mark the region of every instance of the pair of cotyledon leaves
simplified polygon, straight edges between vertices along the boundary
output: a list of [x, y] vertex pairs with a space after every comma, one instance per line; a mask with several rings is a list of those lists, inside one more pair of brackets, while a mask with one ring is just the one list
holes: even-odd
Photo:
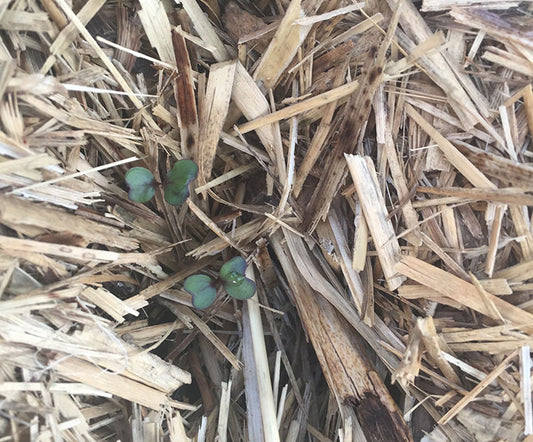
[[[167, 175], [164, 185], [164, 198], [170, 205], [182, 205], [189, 196], [188, 184], [198, 176], [198, 167], [196, 163], [190, 160], [179, 160], [173, 167]], [[246, 263], [242, 257], [235, 257], [224, 264], [220, 271], [220, 278], [227, 293], [234, 298], [244, 300], [252, 297], [256, 289], [255, 283], [244, 275], [246, 268]], [[126, 172], [125, 179], [129, 187], [129, 199], [141, 203], [147, 202], [155, 195], [156, 189], [155, 177], [149, 170], [143, 167], [135, 167]], [[185, 280], [183, 288], [193, 296], [193, 305], [197, 308], [203, 309], [212, 304], [216, 297], [216, 287], [213, 279], [205, 275], [192, 275]]]
[[[165, 199], [169, 204], [176, 205], [180, 205], [184, 203], [189, 195], [188, 184], [198, 176], [198, 166], [193, 160], [180, 160], [174, 164], [167, 176], [164, 185], [164, 195]], [[125, 174], [125, 179], [129, 187], [129, 198], [134, 201], [141, 203], [147, 202], [155, 195], [156, 189], [156, 184], [154, 176], [149, 170], [143, 167], [133, 167]]]
[[[245, 260], [241, 257], [235, 257], [223, 264], [220, 270], [220, 276], [225, 290], [231, 297], [242, 300], [250, 298], [253, 296], [256, 290], [256, 286], [254, 282], [245, 276], [246, 264]], [[193, 296], [193, 304], [195, 308], [204, 309], [211, 305], [215, 299], [217, 291], [215, 283], [216, 281], [206, 275], [192, 275], [184, 280], [184, 289]]]

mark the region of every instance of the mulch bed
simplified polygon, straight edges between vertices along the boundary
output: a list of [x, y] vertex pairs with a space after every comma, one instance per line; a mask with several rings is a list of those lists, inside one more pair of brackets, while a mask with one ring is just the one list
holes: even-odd
[[[533, 91], [533, 10], [530, 2], [458, 0], [285, 1], [148, 0], [128, 1], [27, 0], [0, 4], [0, 441], [164, 441], [504, 441], [533, 440], [530, 347], [533, 343]], [[136, 165], [148, 168], [160, 184], [176, 160], [193, 159], [200, 169], [184, 205], [169, 205], [159, 184], [153, 200], [142, 204], [129, 199], [125, 173]], [[196, 309], [182, 283], [194, 273], [215, 277], [224, 263], [238, 255], [247, 261], [246, 276], [256, 282], [255, 297], [236, 301], [219, 288], [215, 302], [206, 309]]]

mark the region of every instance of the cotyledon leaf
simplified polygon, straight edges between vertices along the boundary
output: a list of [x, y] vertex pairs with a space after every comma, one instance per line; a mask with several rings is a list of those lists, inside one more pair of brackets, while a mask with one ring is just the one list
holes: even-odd
[[251, 279], [244, 277], [235, 282], [227, 281], [224, 282], [224, 288], [228, 294], [232, 297], [236, 299], [243, 300], [251, 298], [254, 294], [256, 290], [256, 285]]
[[189, 195], [189, 191], [188, 187], [189, 183], [197, 177], [198, 173], [198, 166], [193, 160], [180, 160], [174, 164], [174, 165], [167, 175], [165, 189], [164, 193], [165, 199], [169, 204], [176, 205], [180, 205], [185, 202]]
[[240, 275], [244, 276], [247, 267], [246, 262], [242, 257], [238, 256], [231, 259], [222, 265], [220, 272], [220, 277], [225, 281], [233, 281], [236, 275]]
[[129, 169], [125, 176], [125, 180], [129, 187], [129, 191], [128, 195], [131, 200], [136, 202], [143, 203], [148, 202], [155, 194], [155, 184], [154, 175], [147, 169], [143, 167], [134, 167]]
[[193, 296], [193, 306], [200, 309], [204, 309], [210, 306], [216, 298], [216, 289], [214, 285], [214, 281], [209, 276], [203, 275], [193, 275], [185, 279], [183, 288]]

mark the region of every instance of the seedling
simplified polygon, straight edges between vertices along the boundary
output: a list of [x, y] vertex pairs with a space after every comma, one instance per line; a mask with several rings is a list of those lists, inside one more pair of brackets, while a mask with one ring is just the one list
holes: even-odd
[[[176, 205], [180, 205], [184, 203], [189, 195], [188, 184], [198, 176], [198, 166], [193, 160], [181, 160], [176, 162], [168, 174], [164, 183], [164, 195], [165, 199], [169, 204]], [[125, 179], [130, 189], [128, 195], [131, 200], [142, 203], [148, 202], [155, 194], [157, 184], [153, 174], [147, 169], [143, 167], [133, 167], [125, 174]]]
[[216, 280], [206, 275], [193, 275], [187, 278], [184, 282], [184, 289], [193, 296], [193, 306], [200, 309], [205, 309], [213, 303], [216, 297], [217, 289], [217, 282], [221, 282], [226, 292], [233, 298], [243, 300], [251, 298], [254, 294], [256, 290], [256, 286], [254, 282], [245, 276], [246, 264], [245, 260], [241, 257], [235, 257], [224, 263], [220, 270], [219, 276]]

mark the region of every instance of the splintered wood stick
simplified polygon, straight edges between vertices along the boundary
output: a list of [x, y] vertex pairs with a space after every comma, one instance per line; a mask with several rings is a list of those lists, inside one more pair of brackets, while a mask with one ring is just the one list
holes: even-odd
[[531, 136], [533, 136], [533, 88], [530, 82], [530, 84], [524, 88], [524, 92], [523, 96], [526, 109], [527, 121], [529, 129]]
[[238, 126], [234, 131], [244, 134], [269, 124], [283, 120], [313, 109], [318, 108], [330, 103], [335, 102], [353, 93], [359, 87], [359, 82], [355, 80], [346, 84], [337, 87], [310, 98], [305, 99], [296, 103], [274, 112], [262, 116]]
[[244, 387], [246, 397], [247, 427], [249, 438], [253, 441], [260, 441], [265, 440], [263, 426], [260, 403], [261, 399], [259, 391], [259, 386], [256, 377], [257, 372], [252, 339], [249, 315], [244, 314], [242, 318], [242, 357], [244, 365], [243, 369]]
[[175, 60], [172, 40], [171, 25], [162, 1], [141, 0], [139, 1], [141, 8], [137, 13], [151, 46], [155, 48], [161, 61], [174, 64]]
[[519, 1], [497, 0], [424, 0], [421, 11], [427, 12], [428, 11], [441, 11], [449, 9], [453, 7], [473, 7], [480, 6], [492, 9], [506, 9], [518, 6]]
[[231, 387], [232, 383], [231, 378], [227, 383], [222, 381], [221, 386], [221, 393], [219, 413], [218, 420], [217, 433], [219, 442], [227, 442], [227, 434], [228, 416], [230, 408], [231, 392]]
[[348, 241], [343, 231], [339, 218], [334, 210], [331, 210], [328, 216], [329, 225], [332, 233], [332, 237], [341, 267], [343, 273], [350, 289], [351, 295], [360, 315], [363, 316], [362, 306], [364, 297], [363, 287], [361, 279], [359, 275], [352, 267], [352, 261], [349, 255]]
[[[267, 437], [265, 440], [276, 442], [280, 440], [277, 422], [276, 409], [275, 409], [270, 372], [266, 348], [264, 332], [258, 300], [257, 293], [250, 300], [246, 301], [246, 307], [243, 313], [248, 316], [246, 323], [249, 327], [255, 364], [255, 380], [259, 394], [262, 423], [264, 432]], [[246, 269], [246, 276], [255, 281], [253, 266], [249, 265]]]
[[417, 192], [427, 193], [437, 195], [456, 196], [461, 198], [502, 203], [509, 204], [533, 206], [533, 196], [527, 193], [527, 189], [517, 188], [474, 188], [452, 187], [436, 187], [418, 186]]
[[176, 64], [179, 74], [174, 81], [174, 94], [177, 105], [179, 124], [180, 122], [180, 134], [182, 146], [182, 152], [185, 158], [198, 158], [198, 138], [199, 128], [198, 115], [191, 64], [189, 55], [184, 37], [174, 29], [172, 33], [172, 41]]
[[374, 108], [376, 116], [376, 123], [377, 141], [382, 147], [386, 156], [389, 169], [400, 201], [406, 201], [400, 206], [407, 229], [411, 232], [405, 236], [408, 241], [416, 246], [420, 246], [422, 243], [421, 239], [415, 234], [419, 231], [418, 216], [412, 205], [409, 195], [409, 191], [405, 175], [401, 164], [398, 157], [398, 152], [392, 136], [391, 127], [386, 109], [383, 85], [380, 85], [374, 97]]
[[13, 252], [34, 253], [40, 253], [88, 263], [95, 262], [114, 262], [116, 265], [134, 263], [148, 265], [153, 265], [157, 264], [155, 256], [148, 253], [121, 253], [103, 250], [84, 248], [85, 247], [68, 246], [61, 244], [56, 244], [32, 240], [21, 239], [4, 236], [0, 236], [0, 251], [7, 253]]
[[509, 211], [511, 215], [517, 235], [518, 236], [524, 238], [519, 243], [524, 259], [525, 260], [529, 260], [533, 259], [533, 233], [530, 229], [530, 223], [528, 217], [528, 210], [526, 206], [510, 205], [509, 207]]
[[[468, 179], [474, 186], [483, 188], [496, 189], [496, 186], [450, 142], [441, 134], [411, 106], [407, 104], [406, 108], [407, 114], [435, 141], [450, 163]], [[498, 204], [495, 209], [494, 220], [490, 225], [489, 250], [487, 255], [485, 271], [490, 277], [493, 273], [498, 242], [500, 235], [501, 222], [505, 208]]]
[[414, 120], [437, 144], [450, 163], [470, 181], [474, 186], [489, 189], [496, 189], [496, 186], [476, 167], [449, 141], [441, 134], [410, 105], [406, 105], [406, 109], [408, 116]]
[[[67, 48], [76, 38], [78, 34], [75, 26], [72, 22], [64, 21], [64, 17], [55, 4], [50, 4], [48, 10], [53, 10], [59, 22], [58, 25], [61, 30], [57, 36], [55, 36], [55, 40], [49, 48], [49, 56], [41, 68], [40, 73], [44, 74], [50, 70], [57, 60], [55, 56], [60, 55], [66, 59], [73, 67], [77, 60]], [[85, 25], [96, 15], [105, 4], [105, 0], [92, 0], [86, 2], [77, 15], [81, 22]]]
[[191, 442], [192, 440], [187, 435], [183, 422], [183, 418], [180, 414], [176, 412], [168, 421], [169, 425], [169, 438], [170, 442]]
[[504, 278], [513, 283], [522, 282], [526, 281], [529, 279], [533, 278], [533, 259], [529, 259], [531, 260], [524, 261], [518, 264], [511, 266], [505, 268], [496, 272], [494, 276], [497, 278]]
[[32, 225], [30, 226], [55, 231], [68, 231], [73, 232], [91, 242], [102, 244], [126, 250], [135, 250], [138, 246], [138, 241], [128, 236], [117, 228], [90, 220], [83, 217], [74, 215], [64, 210], [49, 206], [39, 205], [21, 198], [4, 196], [0, 196], [0, 222], [23, 226]]
[[508, 205], [496, 204], [493, 206], [489, 205], [488, 212], [492, 207], [494, 210], [493, 215], [490, 220], [489, 225], [490, 230], [489, 233], [489, 248], [487, 253], [487, 257], [485, 265], [485, 271], [488, 276], [492, 277], [496, 260], [496, 257], [502, 224], [504, 214]]
[[313, 24], [298, 24], [297, 19], [301, 18], [303, 14], [300, 0], [292, 0], [275, 34], [268, 47], [262, 56], [258, 66], [254, 73], [254, 79], [262, 82], [267, 89], [273, 88], [281, 75], [295, 56], [297, 51], [307, 36]]
[[125, 320], [124, 316], [127, 314], [131, 314], [135, 316], [139, 316], [139, 312], [131, 308], [124, 302], [103, 287], [94, 288], [88, 287], [82, 292], [82, 296], [90, 302], [98, 306], [117, 321], [119, 324]]
[[[512, 186], [528, 188], [533, 180], [533, 168], [530, 163], [516, 163], [511, 160], [475, 147], [471, 145], [458, 140], [456, 143], [457, 148], [475, 165], [485, 174], [489, 176], [494, 177], [505, 182], [510, 182]], [[532, 120], [533, 118], [533, 97], [531, 104]]]
[[180, 2], [190, 18], [191, 22], [201, 39], [212, 49], [211, 52], [218, 62], [226, 61], [230, 58], [227, 50], [207, 16], [198, 4], [197, 0], [181, 0]]
[[65, 350], [69, 345], [71, 352], [89, 361], [93, 364], [97, 364], [104, 369], [124, 376], [134, 380], [142, 380], [147, 385], [165, 393], [170, 394], [185, 383], [191, 383], [191, 374], [149, 352], [149, 349], [143, 349], [120, 339], [110, 330], [105, 331], [95, 326], [91, 326], [75, 333], [75, 341], [71, 345], [63, 343]]
[[[249, 120], [253, 120], [271, 113], [271, 109], [269, 104], [263, 93], [252, 77], [241, 63], [237, 63], [233, 88], [232, 91], [232, 99], [243, 114]], [[273, 164], [275, 164], [280, 175], [280, 179], [284, 184], [285, 172], [285, 163], [283, 155], [283, 149], [280, 130], [278, 122], [273, 122], [275, 123], [256, 128], [256, 132]]]
[[365, 69], [360, 77], [361, 93], [351, 94], [343, 111], [341, 124], [332, 141], [333, 147], [327, 156], [324, 165], [324, 170], [309, 202], [305, 211], [303, 227], [309, 232], [313, 231], [320, 220], [326, 217], [331, 203], [345, 178], [347, 173], [347, 167], [342, 157], [345, 153], [351, 154], [356, 151], [361, 135], [361, 131], [366, 127], [371, 109], [371, 100], [380, 83], [384, 81], [383, 67], [385, 60], [385, 56], [393, 37], [396, 28], [399, 8], [397, 8], [391, 19], [385, 38], [371, 48], [365, 61]]
[[189, 198], [188, 198], [186, 202], [193, 213], [210, 229], [220, 238], [244, 255], [245, 254], [240, 248], [236, 242], [231, 238], [223, 231]]
[[234, 80], [236, 66], [236, 62], [230, 61], [211, 65], [210, 73], [205, 96], [205, 101], [202, 105], [200, 115], [201, 119], [200, 124], [200, 131], [197, 156], [197, 160], [199, 167], [199, 171], [198, 182], [200, 186], [205, 185], [210, 178], [213, 164], [215, 157], [221, 132], [227, 116]]
[[296, 265], [294, 252], [288, 249], [281, 241], [281, 235], [277, 234], [272, 237], [272, 245], [285, 274], [301, 319], [313, 346], [329, 386], [342, 410], [342, 416], [356, 416], [368, 441], [377, 442], [385, 440], [392, 442], [412, 441], [410, 433], [399, 411], [380, 378], [371, 366], [364, 353], [357, 343], [357, 339], [346, 322], [341, 320], [334, 307], [315, 291], [300, 273], [300, 268]]
[[[259, 86], [242, 64], [238, 62], [236, 66], [235, 77], [232, 92], [232, 99], [246, 118], [250, 120], [269, 114], [271, 110], [270, 106]], [[200, 38], [208, 45], [213, 48], [212, 53], [218, 62], [228, 61], [230, 56], [212, 24], [199, 6], [196, 0], [182, 0], [181, 2]], [[281, 136], [278, 123], [257, 129], [257, 133], [272, 161], [278, 169], [279, 178], [283, 184], [285, 167]]]
[[531, 390], [531, 367], [530, 346], [528, 345], [521, 346], [520, 357], [521, 390], [522, 395], [522, 399], [524, 406], [525, 428], [524, 432], [527, 436], [533, 434], [533, 408]]
[[137, 109], [141, 109], [143, 105], [140, 100], [136, 97], [128, 84], [122, 75], [111, 61], [100, 47], [87, 29], [65, 0], [56, 0], [56, 2], [81, 34], [87, 41], [91, 48], [95, 51], [98, 56], [117, 82], [125, 92], [130, 93], [129, 98]]
[[[420, 58], [419, 64], [429, 76], [446, 94], [449, 99], [452, 103], [455, 111], [468, 129], [474, 126], [483, 119], [477, 110], [473, 102], [467, 94], [441, 52], [437, 51], [428, 51]], [[399, 8], [401, 11], [400, 24], [408, 36], [406, 43], [407, 49], [410, 49], [416, 45], [428, 40], [433, 36], [431, 30], [411, 0], [403, 0], [400, 4], [394, 0], [386, 0], [391, 9]]]
[[398, 382], [405, 387], [409, 384], [414, 382], [415, 379], [422, 367], [421, 362], [422, 360], [423, 348], [420, 330], [415, 325], [409, 334], [407, 345], [403, 354], [402, 361], [398, 365], [392, 374], [392, 382]]
[[417, 318], [417, 328], [419, 329], [422, 341], [430, 359], [438, 366], [440, 370], [449, 381], [454, 384], [461, 385], [461, 381], [448, 361], [444, 358], [441, 346], [442, 345], [436, 330], [433, 317], [429, 316], [425, 318]]
[[387, 283], [390, 290], [397, 289], [406, 278], [398, 275], [395, 266], [399, 261], [401, 257], [399, 242], [396, 237], [392, 223], [388, 216], [385, 201], [380, 190], [372, 160], [369, 158], [356, 155], [345, 155], [346, 160], [361, 204], [368, 228], [372, 236]]
[[500, 322], [502, 318], [510, 322], [516, 326], [524, 326], [522, 329], [529, 333], [533, 333], [533, 314], [511, 304], [487, 292], [483, 295], [471, 284], [445, 271], [414, 257], [408, 256], [404, 256], [396, 266], [398, 272], [418, 282], [423, 285], [432, 289], [444, 296], [460, 303], [466, 307], [470, 308]]
[[168, 301], [163, 299], [160, 302], [167, 307], [177, 316], [185, 318], [194, 324], [203, 335], [223, 356], [236, 370], [240, 370], [242, 367], [242, 363], [220, 339], [201, 318], [196, 315], [189, 307]]
[[480, 382], [439, 420], [437, 424], [442, 425], [447, 423], [469, 403], [473, 400], [492, 382], [500, 376], [507, 368], [510, 362], [517, 354], [517, 349], [511, 353], [490, 373]]
[[50, 362], [59, 375], [72, 380], [83, 383], [97, 389], [111, 393], [123, 399], [137, 403], [154, 410], [160, 410], [164, 407], [170, 405], [170, 401], [166, 394], [144, 384], [113, 373], [108, 372], [103, 369], [96, 366], [92, 363], [74, 357], [66, 358], [58, 357]]
[[355, 205], [356, 210], [354, 219], [355, 231], [353, 243], [352, 263], [352, 267], [355, 271], [360, 272], [364, 270], [366, 264], [368, 247], [368, 227], [361, 208], [361, 204], [358, 200]]

